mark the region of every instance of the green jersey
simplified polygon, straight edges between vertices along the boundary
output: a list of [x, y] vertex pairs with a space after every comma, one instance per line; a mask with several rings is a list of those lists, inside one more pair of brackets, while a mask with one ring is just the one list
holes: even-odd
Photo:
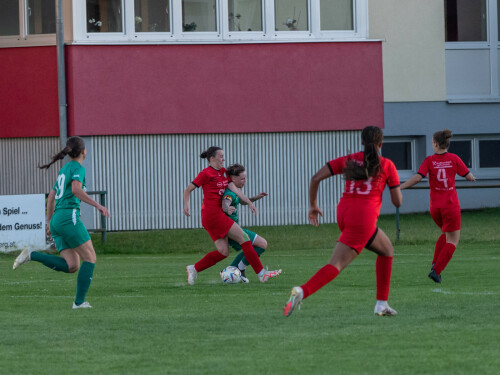
[[73, 195], [72, 190], [72, 180], [80, 181], [82, 183], [82, 187], [84, 191], [86, 190], [85, 181], [85, 168], [79, 163], [75, 161], [70, 161], [62, 167], [58, 175], [56, 182], [53, 187], [53, 189], [56, 193], [55, 198], [56, 202], [55, 209], [80, 209], [80, 199]]
[[223, 200], [228, 198], [231, 202], [230, 206], [236, 207], [235, 208], [234, 212], [230, 215], [226, 214], [228, 216], [236, 223], [238, 224], [238, 207], [240, 203], [240, 198], [233, 192], [229, 189], [226, 188], [223, 196]]

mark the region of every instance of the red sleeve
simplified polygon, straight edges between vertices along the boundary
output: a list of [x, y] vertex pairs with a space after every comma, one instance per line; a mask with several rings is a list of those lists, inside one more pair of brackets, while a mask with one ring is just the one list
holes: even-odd
[[419, 168], [417, 173], [421, 175], [423, 176], [421, 177], [426, 177], [429, 171], [428, 166], [428, 156], [424, 161]]
[[344, 173], [343, 172], [343, 169], [345, 165], [345, 161], [346, 157], [345, 156], [329, 161], [327, 164], [329, 168], [333, 175], [340, 174]]
[[209, 181], [209, 177], [205, 170], [206, 169], [202, 170], [192, 182], [196, 187], [199, 187], [205, 184]]
[[469, 172], [468, 168], [458, 155], [456, 155], [457, 170], [457, 174], [461, 176], [461, 177], [465, 177]]
[[227, 174], [227, 170], [224, 169], [226, 168], [222, 168], [221, 171], [223, 172], [223, 176], [227, 179], [228, 185], [231, 181], [232, 183], [232, 181], [228, 173]]
[[396, 167], [392, 161], [388, 159], [386, 159], [388, 163], [387, 174], [388, 175], [387, 184], [391, 189], [400, 186], [400, 182]]

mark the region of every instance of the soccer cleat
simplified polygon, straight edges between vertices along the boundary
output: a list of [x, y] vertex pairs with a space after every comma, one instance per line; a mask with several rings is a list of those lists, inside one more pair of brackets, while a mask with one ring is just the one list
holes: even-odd
[[432, 269], [428, 276], [430, 278], [435, 282], [437, 283], [441, 283], [442, 282], [441, 277], [441, 275], [437, 274], [433, 268]]
[[195, 265], [189, 265], [186, 267], [186, 271], [188, 275], [188, 284], [190, 285], [194, 285], [195, 281], [195, 280], [197, 277], [197, 272], [194, 266]]
[[249, 279], [246, 277], [245, 270], [241, 270], [240, 268], [241, 276], [241, 281], [244, 283], [249, 283]]
[[265, 283], [266, 282], [270, 279], [276, 277], [281, 274], [282, 270], [280, 269], [278, 270], [271, 271], [265, 270], [264, 273], [263, 272], [262, 276], [258, 276], [259, 279], [261, 283]]
[[303, 291], [301, 287], [292, 287], [290, 297], [286, 304], [285, 304], [283, 312], [286, 317], [290, 316], [295, 308], [296, 306], [300, 311], [300, 307], [302, 303], [303, 297]]
[[18, 256], [15, 260], [13, 266], [13, 270], [17, 269], [19, 266], [28, 262], [31, 260], [31, 251], [25, 247]]
[[85, 302], [81, 303], [83, 304], [77, 305], [74, 301], [73, 304], [72, 309], [88, 308], [92, 308], [93, 307], [89, 304], [90, 303], [85, 301]]
[[378, 316], [393, 316], [397, 315], [397, 311], [392, 308], [386, 303], [385, 304], [381, 304], [377, 303], [374, 309], [374, 314]]

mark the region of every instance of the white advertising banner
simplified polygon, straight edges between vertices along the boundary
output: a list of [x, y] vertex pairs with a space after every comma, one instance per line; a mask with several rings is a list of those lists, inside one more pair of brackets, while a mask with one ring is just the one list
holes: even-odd
[[34, 195], [14, 195], [0, 196], [0, 252], [7, 252], [19, 250], [25, 247], [32, 249], [46, 249], [45, 224], [45, 194], [36, 194]]

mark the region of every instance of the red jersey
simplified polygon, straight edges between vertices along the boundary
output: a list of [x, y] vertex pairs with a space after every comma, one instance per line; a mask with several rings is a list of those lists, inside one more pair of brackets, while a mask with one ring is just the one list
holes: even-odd
[[419, 168], [418, 173], [424, 177], [429, 173], [430, 197], [430, 206], [434, 208], [444, 208], [453, 205], [459, 206], [459, 202], [455, 187], [455, 178], [456, 174], [464, 177], [470, 172], [459, 156], [451, 153], [444, 153], [442, 154], [435, 154], [427, 157]]
[[[382, 194], [386, 184], [392, 189], [400, 185], [399, 177], [394, 163], [390, 160], [380, 156], [381, 169], [377, 176], [373, 176], [365, 180], [346, 180], [342, 200], [347, 199], [358, 199], [362, 206], [368, 206], [378, 211], [379, 213], [382, 202]], [[352, 159], [358, 161], [361, 165], [364, 160], [364, 152], [360, 152], [341, 157], [328, 162], [327, 164], [333, 174], [342, 174], [347, 160]]]
[[210, 166], [201, 171], [198, 175], [192, 182], [196, 187], [202, 187], [203, 191], [203, 197], [202, 210], [205, 208], [217, 208], [222, 211], [222, 197], [226, 188], [231, 180], [227, 175], [225, 168], [218, 170]]

